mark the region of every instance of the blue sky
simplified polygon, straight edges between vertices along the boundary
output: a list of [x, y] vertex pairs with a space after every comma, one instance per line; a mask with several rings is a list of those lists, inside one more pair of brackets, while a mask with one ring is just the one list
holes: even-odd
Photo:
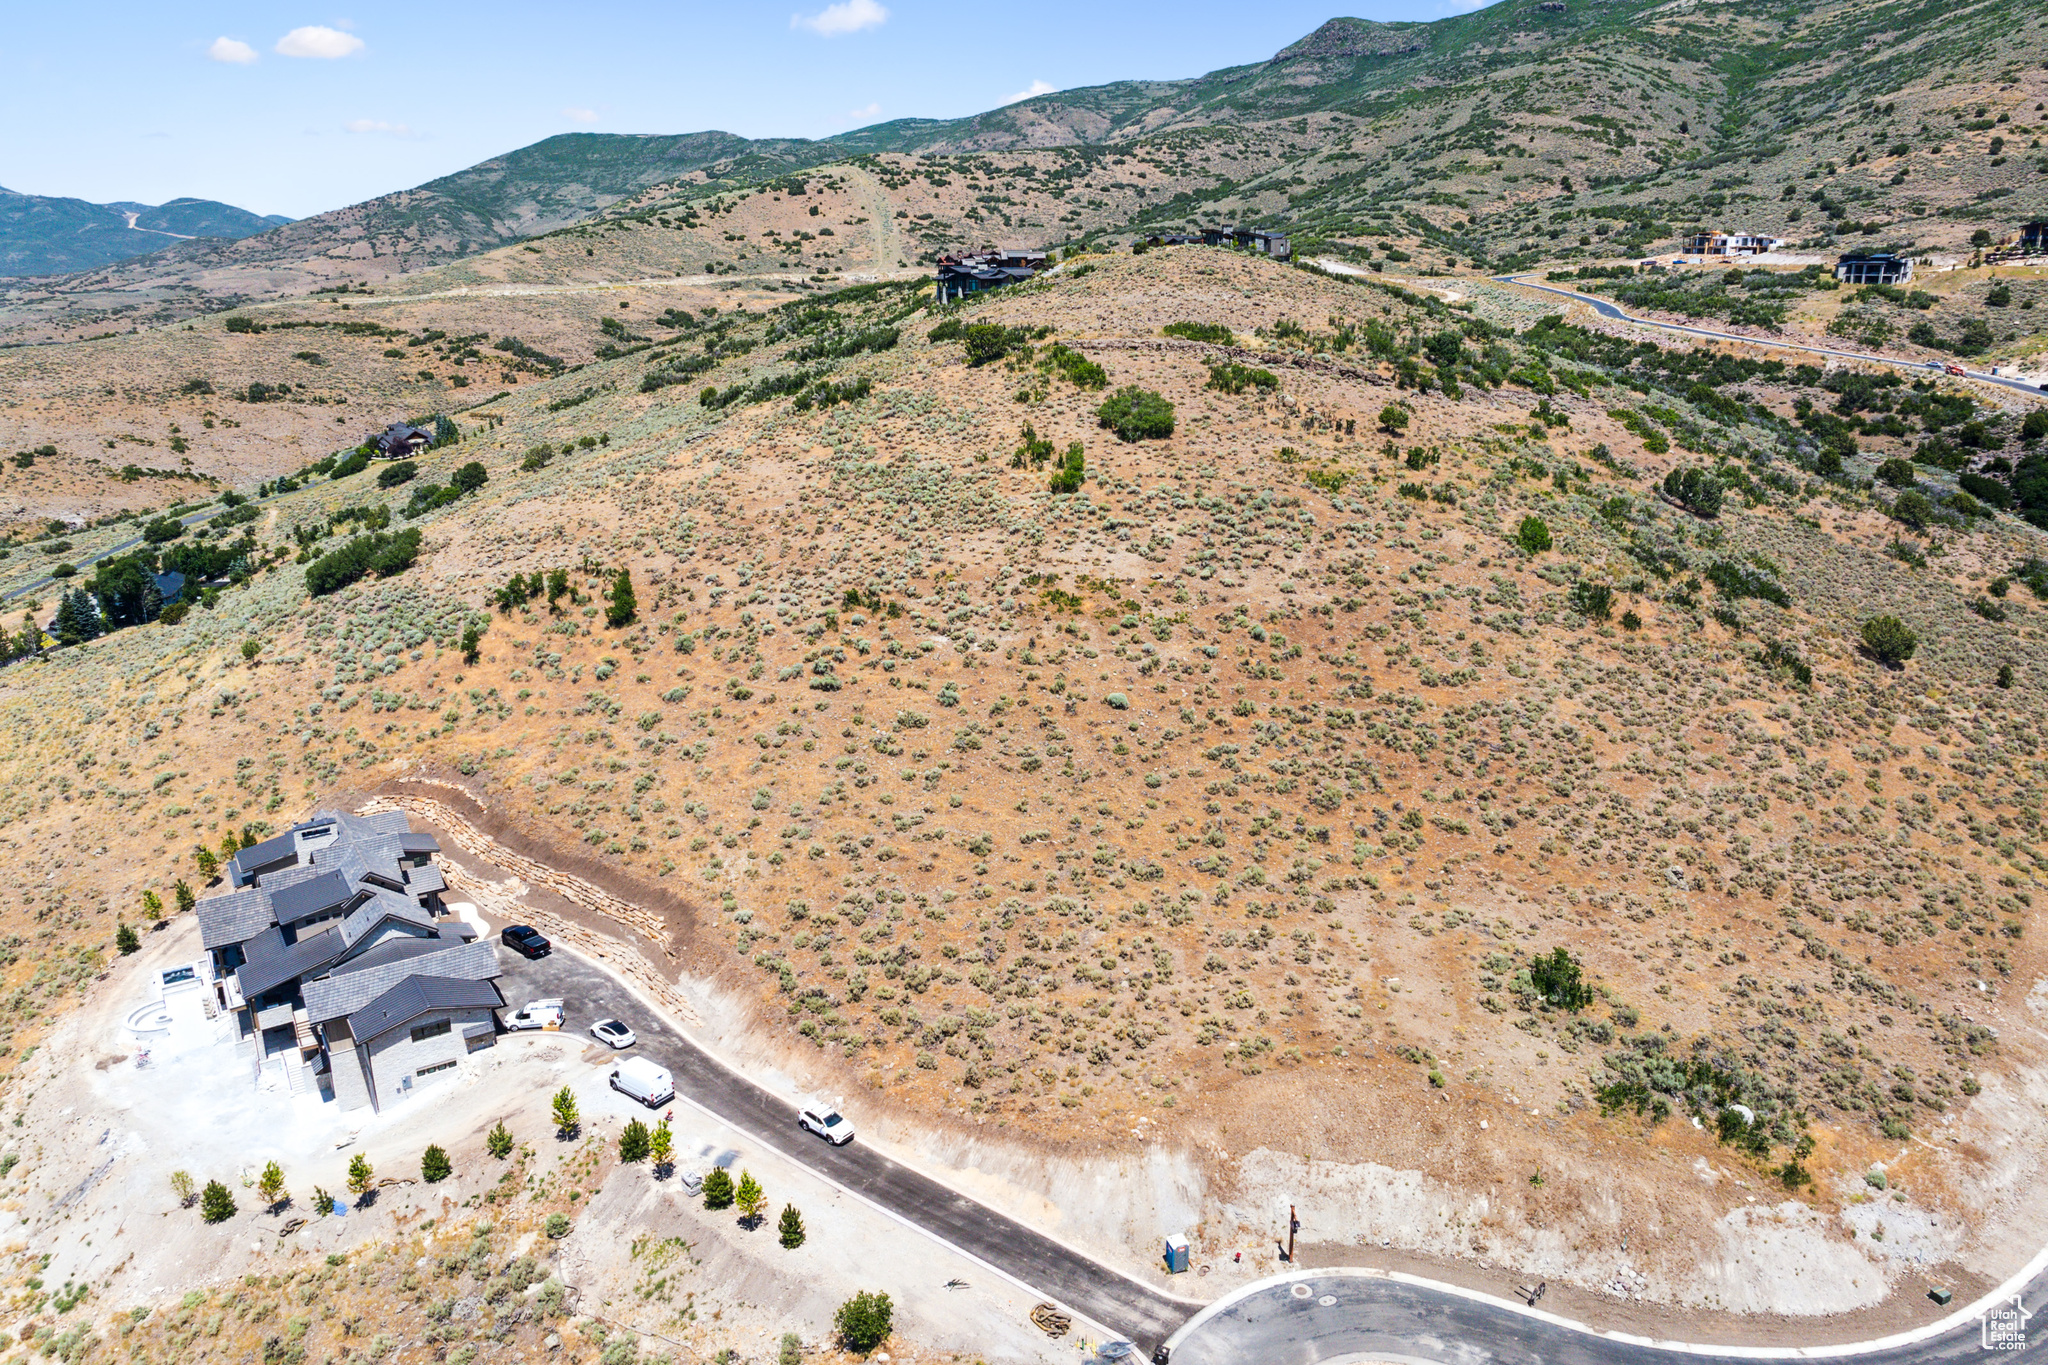
[[0, 150], [0, 184], [19, 192], [153, 203], [185, 194], [297, 218], [424, 182], [519, 146], [565, 131], [674, 133], [716, 128], [750, 136], [818, 137], [901, 116], [953, 117], [978, 112], [1030, 91], [1069, 88], [1125, 78], [1177, 78], [1262, 59], [1337, 13], [1382, 20], [1428, 20], [1473, 7], [1470, 0], [1382, 0], [1347, 7], [1311, 0], [1143, 5], [1047, 0], [1013, 8], [906, 0], [804, 0], [796, 5], [633, 5], [613, 3], [354, 4], [345, 10], [229, 4], [160, 5], [111, 0], [91, 5], [23, 5], [0, 31], [0, 118], [11, 134]]

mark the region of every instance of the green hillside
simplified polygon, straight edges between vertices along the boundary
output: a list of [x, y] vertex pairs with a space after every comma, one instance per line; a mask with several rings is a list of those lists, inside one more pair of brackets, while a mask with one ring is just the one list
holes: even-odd
[[292, 221], [279, 216], [263, 216], [226, 204], [195, 198], [178, 198], [159, 206], [136, 203], [97, 204], [74, 198], [29, 195], [0, 188], [0, 277], [54, 275], [95, 268], [156, 251], [182, 238], [245, 238]]

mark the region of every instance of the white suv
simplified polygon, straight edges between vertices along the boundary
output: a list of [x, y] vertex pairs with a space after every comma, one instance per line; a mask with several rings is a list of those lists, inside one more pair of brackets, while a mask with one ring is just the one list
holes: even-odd
[[842, 1146], [852, 1141], [856, 1135], [853, 1125], [834, 1110], [823, 1106], [813, 1106], [800, 1109], [799, 1123], [802, 1127], [824, 1138], [836, 1146]]

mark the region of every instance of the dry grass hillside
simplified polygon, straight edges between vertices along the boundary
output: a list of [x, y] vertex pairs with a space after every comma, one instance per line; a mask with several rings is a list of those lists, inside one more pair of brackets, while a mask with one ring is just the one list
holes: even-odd
[[[681, 904], [665, 948], [685, 989], [733, 1002], [744, 1055], [833, 1080], [910, 1128], [1050, 1162], [1164, 1151], [1199, 1171], [1208, 1246], [1253, 1227], [1292, 1159], [1418, 1176], [1471, 1218], [1331, 1208], [1333, 1237], [1583, 1277], [1570, 1249], [1634, 1241], [1663, 1301], [1819, 1313], [1871, 1304], [1900, 1264], [1868, 1244], [1865, 1171], [1883, 1161], [1916, 1201], [1885, 1215], [1941, 1224], [1916, 1251], [1964, 1276], [2002, 1273], [2038, 1169], [2022, 1134], [2040, 1083], [2030, 998], [2039, 979], [2041, 721], [2048, 669], [2041, 534], [2010, 517], [1942, 511], [1950, 471], [1921, 470], [1934, 519], [1910, 528], [1867, 475], [1895, 447], [1872, 435], [1824, 477], [1798, 404], [1835, 397], [1818, 372], [1730, 353], [1659, 352], [1553, 320], [1501, 289], [1455, 306], [1401, 290], [1197, 248], [1086, 260], [946, 318], [891, 282], [738, 310], [735, 294], [518, 297], [430, 292], [353, 311], [395, 330], [379, 339], [284, 326], [340, 318], [333, 303], [268, 307], [265, 334], [228, 336], [216, 316], [136, 348], [133, 410], [162, 422], [180, 375], [246, 385], [311, 345], [351, 406], [428, 398], [397, 371], [474, 369], [489, 393], [410, 486], [314, 476], [253, 523], [255, 573], [188, 614], [0, 670], [2, 838], [25, 879], [5, 913], [13, 1005], [0, 1031], [17, 1060], [109, 965], [114, 925], [193, 870], [193, 845], [278, 828], [328, 797], [434, 776], [628, 899]], [[1857, 1290], [1770, 1288], [1777, 1266], [1749, 1260], [1708, 1297], [1691, 1270], [1729, 1252], [1756, 1198], [1798, 1205], [1796, 1242], [1871, 1268]], [[302, 565], [350, 538], [341, 510], [386, 504], [425, 538], [414, 568], [309, 600]], [[1096, 409], [1125, 385], [1172, 403], [1172, 434], [1120, 441]], [[574, 372], [519, 372], [489, 346], [427, 362], [426, 333], [521, 337]], [[2017, 443], [2020, 417], [1925, 380], [1915, 401]], [[1660, 493], [1668, 471], [1713, 466], [1727, 499], [1714, 517]], [[1858, 632], [1875, 615], [1899, 616], [1920, 642], [1899, 668], [1869, 658]], [[410, 521], [416, 490], [474, 459], [490, 482]], [[224, 448], [206, 470], [279, 472], [317, 456], [315, 408], [293, 460]], [[626, 574], [636, 601], [622, 625], [607, 613]], [[1086, 482], [1048, 486], [1076, 447]]]

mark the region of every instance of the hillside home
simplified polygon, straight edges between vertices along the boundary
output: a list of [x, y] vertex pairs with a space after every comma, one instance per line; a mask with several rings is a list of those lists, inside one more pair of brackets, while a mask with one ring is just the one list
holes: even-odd
[[1839, 258], [1834, 269], [1835, 277], [1846, 285], [1899, 285], [1912, 279], [1912, 261], [1908, 258], [1886, 252], [1858, 252], [1847, 253]]
[[1766, 235], [1741, 232], [1708, 231], [1695, 234], [1687, 240], [1687, 252], [1692, 255], [1728, 258], [1761, 254], [1774, 250], [1782, 240]]
[[936, 263], [936, 298], [939, 303], [955, 301], [968, 295], [1027, 281], [1049, 265], [1049, 255], [1041, 249], [1014, 247], [987, 247], [977, 252], [941, 255]]
[[2028, 255], [2048, 254], [2048, 221], [2035, 221], [2020, 225], [2017, 244], [2020, 253]]
[[1201, 238], [1205, 245], [1230, 245], [1238, 249], [1256, 251], [1276, 259], [1288, 259], [1292, 253], [1288, 234], [1283, 232], [1226, 227], [1202, 229]]
[[452, 1072], [463, 1056], [495, 1042], [499, 968], [494, 946], [448, 915], [440, 898], [446, 884], [433, 859], [440, 847], [431, 835], [413, 832], [402, 812], [363, 816], [323, 810], [280, 834], [240, 850], [225, 866], [226, 891], [196, 903], [216, 1005], [236, 1019], [238, 1055], [252, 1065], [255, 1077], [280, 1079], [295, 1093], [316, 1093], [346, 1109], [384, 1107]]
[[395, 459], [411, 458], [432, 447], [433, 436], [430, 431], [403, 423], [393, 423], [384, 431], [367, 437], [365, 442], [374, 458]]

